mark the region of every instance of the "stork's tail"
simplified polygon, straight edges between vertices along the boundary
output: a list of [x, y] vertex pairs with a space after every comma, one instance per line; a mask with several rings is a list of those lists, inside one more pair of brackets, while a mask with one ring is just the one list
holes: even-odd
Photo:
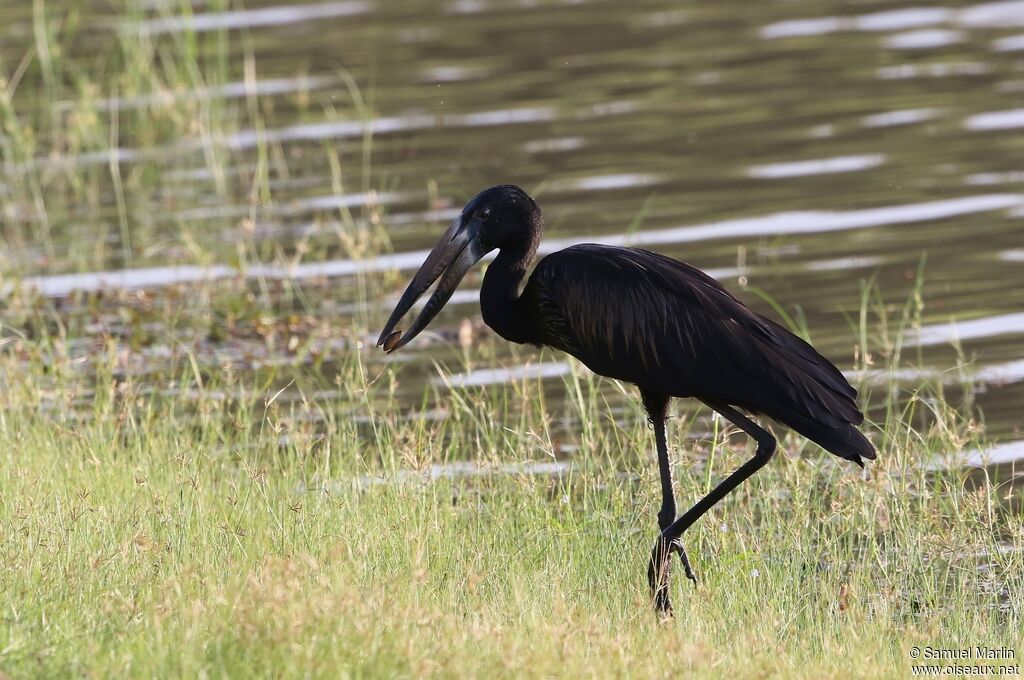
[[788, 423], [798, 432], [830, 452], [838, 456], [856, 463], [863, 468], [863, 459], [876, 460], [876, 452], [874, 448], [861, 431], [854, 424], [844, 423], [835, 427], [811, 420], [800, 419], [802, 422], [792, 422]]

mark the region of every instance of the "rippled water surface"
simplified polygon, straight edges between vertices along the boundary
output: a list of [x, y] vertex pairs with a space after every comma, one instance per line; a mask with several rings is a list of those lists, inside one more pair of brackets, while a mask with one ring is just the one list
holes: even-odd
[[[539, 197], [547, 224], [546, 252], [580, 241], [643, 245], [705, 268], [760, 311], [773, 314], [765, 294], [809, 327], [813, 342], [869, 391], [895, 379], [908, 386], [929, 379], [974, 396], [992, 437], [1019, 440], [1024, 387], [1024, 1], [914, 7], [896, 2], [624, 2], [521, 0], [238, 2], [148, 0], [116, 13], [108, 2], [68, 2], [6, 3], [0, 11], [0, 72], [8, 89], [0, 186], [5, 247], [0, 256], [0, 294], [9, 295], [18, 281], [52, 299], [112, 287], [157, 291], [223, 281], [271, 293], [285, 284], [304, 313], [352, 331], [334, 350], [347, 353], [374, 336], [410, 273], [462, 202], [490, 183], [516, 182]], [[854, 365], [863, 288], [895, 315], [911, 294], [919, 268], [924, 275], [922, 326], [906, 333], [903, 351], [921, 365], [894, 376]], [[430, 358], [462, 356], [456, 341], [486, 338], [475, 303], [480, 272], [470, 276], [428, 336], [397, 357], [411, 395], [435, 374]], [[557, 395], [569, 370], [561, 355], [495, 347], [474, 357], [472, 371], [449, 381], [468, 388], [509, 380], [541, 380]], [[138, 356], [138, 372], [160, 359], [163, 337], [156, 326]], [[232, 350], [212, 334], [199, 353], [215, 366]], [[274, 360], [277, 350], [263, 348], [247, 365]], [[11, 119], [34, 129], [28, 142]]]

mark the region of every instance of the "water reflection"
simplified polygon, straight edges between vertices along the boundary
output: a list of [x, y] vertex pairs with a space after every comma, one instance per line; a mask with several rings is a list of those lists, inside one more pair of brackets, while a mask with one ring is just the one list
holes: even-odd
[[116, 289], [131, 290], [188, 283], [204, 282], [235, 275], [237, 270], [226, 266], [201, 267], [193, 266], [173, 266], [131, 269], [35, 277], [29, 277], [22, 281], [24, 285], [50, 297], [65, 297], [76, 291], [88, 292], [106, 289]]
[[982, 450], [971, 450], [964, 453], [962, 457], [964, 465], [976, 467], [984, 467], [1014, 463], [1024, 460], [1024, 441], [1004, 442]]
[[967, 26], [978, 28], [1000, 28], [1024, 26], [1024, 0], [1001, 0], [993, 2], [980, 3], [960, 10], [955, 14], [957, 22]]
[[950, 62], [948, 63], [905, 64], [880, 67], [877, 72], [879, 78], [885, 80], [906, 80], [924, 77], [941, 78], [968, 76], [981, 76], [989, 73], [991, 69], [988, 65], [978, 62]]
[[914, 344], [923, 346], [997, 336], [1007, 334], [1024, 334], [1024, 312], [995, 315], [974, 319], [926, 326], [917, 331], [912, 341]]
[[[1019, 0], [1004, 0], [995, 2], [983, 3], [959, 10], [937, 7], [905, 8], [849, 17], [827, 17], [812, 19], [799, 19], [782, 21], [763, 27], [760, 32], [763, 38], [770, 39], [817, 36], [846, 31], [885, 32], [927, 27], [946, 23], [976, 28], [999, 28], [1024, 25], [1024, 3]], [[931, 31], [931, 35], [941, 35], [949, 32]]]
[[1000, 130], [1024, 127], [1024, 108], [1011, 110], [981, 113], [971, 116], [966, 119], [964, 124], [967, 129], [980, 131], [985, 130]]
[[342, 1], [307, 4], [287, 5], [223, 12], [209, 12], [158, 18], [134, 24], [133, 28], [139, 31], [152, 34], [171, 33], [186, 31], [203, 32], [227, 29], [252, 28], [263, 26], [277, 26], [340, 17], [345, 17], [368, 13], [373, 7], [372, 3], [359, 0], [344, 0]]
[[531, 379], [560, 377], [571, 373], [571, 365], [567, 362], [544, 362], [511, 367], [499, 368], [480, 369], [467, 373], [450, 375], [435, 381], [440, 384], [448, 384], [458, 387], [482, 386], [512, 382]]
[[365, 121], [344, 120], [298, 125], [276, 130], [248, 130], [239, 132], [226, 139], [227, 147], [238, 150], [253, 148], [260, 144], [329, 139], [360, 138], [367, 134], [378, 135], [439, 127], [484, 127], [548, 121], [555, 118], [555, 110], [548, 108], [524, 108], [520, 109], [506, 109], [463, 114], [453, 114], [442, 116], [418, 115], [378, 118]]
[[932, 7], [930, 8], [910, 8], [891, 10], [853, 17], [827, 17], [812, 19], [803, 19], [787, 20], [764, 26], [760, 31], [762, 38], [773, 39], [814, 36], [819, 36], [842, 31], [870, 31], [874, 32], [895, 31], [934, 25], [950, 21], [954, 16], [954, 10]]
[[1024, 50], [1024, 35], [1016, 35], [998, 39], [993, 42], [993, 49], [997, 51], [1003, 52], [1020, 51]]
[[803, 176], [861, 171], [877, 167], [886, 161], [884, 154], [863, 154], [865, 155], [846, 156], [823, 159], [777, 163], [753, 166], [747, 169], [747, 174], [752, 177], [764, 179], [780, 179]]
[[987, 186], [1020, 183], [1024, 183], [1024, 171], [1009, 171], [1011, 172], [992, 173], [992, 172], [969, 174], [964, 179], [964, 183], [968, 185], [981, 186]]
[[570, 180], [555, 180], [549, 185], [550, 189], [558, 191], [574, 190], [585, 191], [599, 191], [650, 186], [659, 182], [659, 176], [648, 174], [618, 174], [586, 177]]
[[923, 29], [893, 35], [883, 40], [883, 46], [890, 49], [930, 49], [952, 45], [961, 42], [964, 38], [964, 33], [957, 31], [938, 29]]

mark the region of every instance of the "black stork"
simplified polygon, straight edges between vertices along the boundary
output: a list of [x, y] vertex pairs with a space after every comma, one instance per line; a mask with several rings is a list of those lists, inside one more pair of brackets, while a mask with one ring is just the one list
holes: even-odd
[[[499, 250], [483, 279], [480, 298], [483, 321], [507, 341], [551, 347], [572, 354], [594, 372], [637, 385], [655, 434], [662, 495], [658, 519], [660, 530], [648, 567], [648, 581], [656, 609], [670, 616], [669, 585], [671, 554], [679, 554], [687, 577], [696, 582], [680, 537], [699, 517], [769, 461], [777, 445], [773, 435], [741, 413], [760, 414], [789, 426], [830, 452], [860, 465], [877, 454], [857, 427], [864, 419], [855, 401], [856, 392], [838, 369], [807, 343], [774, 322], [752, 311], [702, 270], [647, 250], [591, 244], [576, 245], [541, 258], [524, 286], [520, 286], [537, 251], [544, 228], [540, 207], [526, 192], [516, 186], [505, 185], [488, 188], [471, 200], [446, 230], [404, 292], [377, 341], [390, 353], [416, 337], [445, 305], [468, 270], [489, 252]], [[757, 441], [754, 455], [683, 514], [677, 517], [664, 425], [671, 397], [698, 399]], [[392, 329], [437, 278], [441, 281], [405, 335]]]

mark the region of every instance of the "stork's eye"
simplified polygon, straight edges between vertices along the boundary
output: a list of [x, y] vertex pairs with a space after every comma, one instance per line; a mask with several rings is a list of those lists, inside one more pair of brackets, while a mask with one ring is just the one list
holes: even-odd
[[486, 220], [490, 217], [491, 213], [490, 208], [485, 207], [477, 210], [475, 214], [475, 217], [480, 220]]

